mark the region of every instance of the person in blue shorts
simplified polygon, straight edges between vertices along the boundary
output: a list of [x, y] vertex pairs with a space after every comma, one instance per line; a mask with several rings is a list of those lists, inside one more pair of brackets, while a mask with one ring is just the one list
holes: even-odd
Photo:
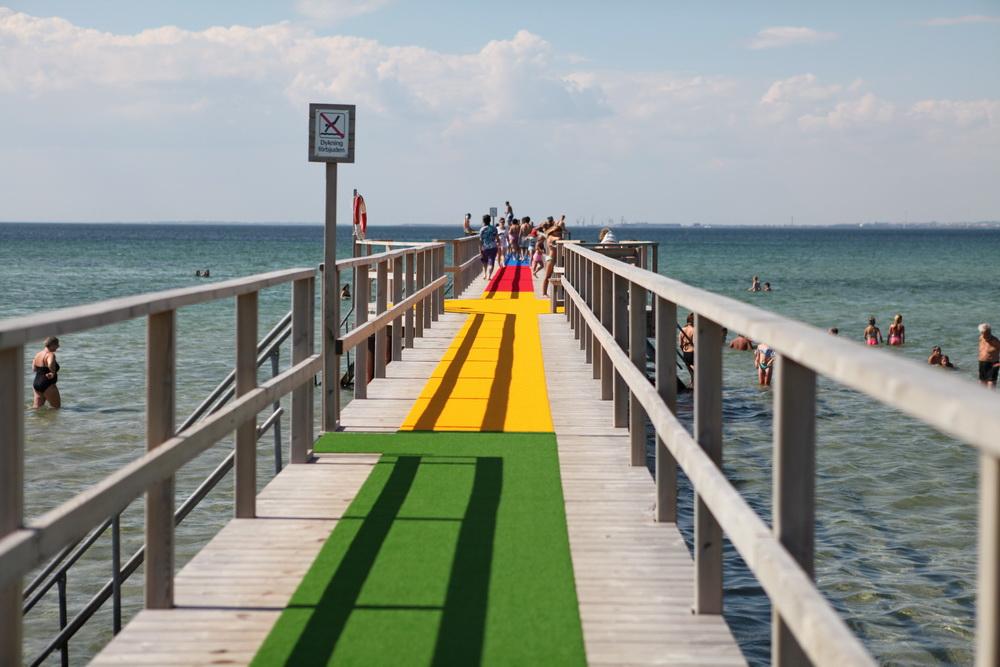
[[484, 278], [489, 280], [494, 270], [496, 260], [498, 243], [498, 236], [496, 228], [491, 224], [492, 220], [490, 215], [483, 215], [483, 224], [479, 232], [479, 239], [481, 259], [484, 270]]

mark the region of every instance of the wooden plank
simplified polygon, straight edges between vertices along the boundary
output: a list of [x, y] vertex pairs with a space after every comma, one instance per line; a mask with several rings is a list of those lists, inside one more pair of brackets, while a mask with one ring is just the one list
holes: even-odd
[[[655, 364], [655, 384], [658, 394], [672, 414], [676, 412], [676, 401], [677, 393], [676, 378], [675, 347], [676, 305], [665, 299], [654, 297], [656, 301], [655, 322], [656, 355]], [[655, 478], [657, 487], [656, 520], [663, 522], [676, 522], [677, 502], [677, 467], [676, 462], [666, 446], [661, 436], [657, 433], [655, 456]]]
[[[176, 340], [175, 311], [167, 311], [149, 316], [147, 330], [146, 443], [147, 453], [162, 447], [174, 436], [175, 424]], [[174, 550], [174, 477], [169, 475], [147, 487], [144, 525], [146, 551], [144, 569], [145, 574], [144, 585], [145, 607], [149, 609], [165, 609], [173, 606]]]
[[[727, 479], [716, 463], [666, 407], [656, 390], [621, 350], [611, 335], [601, 329], [595, 329], [615, 368], [622, 373], [630, 390], [637, 395], [656, 431], [662, 436], [667, 447], [687, 475], [702, 501], [718, 520], [733, 544], [783, 617], [796, 638], [814, 664], [831, 665], [876, 665], [861, 643], [818, 591], [815, 585]], [[581, 303], [581, 298], [571, 285], [566, 285], [566, 298]], [[591, 319], [591, 327], [596, 325], [596, 316], [588, 312], [584, 315]]]
[[[631, 362], [646, 375], [646, 291], [640, 286], [630, 282], [629, 287], [628, 348]], [[629, 392], [629, 418], [628, 425], [630, 437], [630, 463], [634, 466], [646, 466], [646, 439], [647, 421], [645, 412], [633, 392]]]
[[[387, 339], [387, 333], [386, 328], [394, 317], [390, 317], [384, 326], [379, 326], [375, 331], [374, 378], [385, 378]], [[376, 296], [375, 307], [377, 316], [382, 315], [386, 312], [388, 300], [388, 265], [387, 260], [377, 263], [376, 274]]]
[[[722, 359], [721, 354], [722, 334], [720, 325], [697, 313], [695, 319], [695, 366], [694, 429], [696, 441], [718, 468], [722, 467]], [[694, 611], [699, 614], [721, 614], [723, 605], [723, 537], [721, 528], [702, 498], [696, 492], [695, 513], [695, 565], [696, 569]]]
[[[257, 380], [256, 355], [258, 320], [258, 296], [256, 292], [236, 297], [236, 336], [235, 385], [236, 397], [241, 397], [256, 388]], [[234, 470], [234, 515], [239, 518], [253, 518], [255, 511], [256, 487], [256, 454], [257, 438], [255, 422], [255, 414], [236, 427]]]
[[978, 568], [976, 630], [976, 667], [985, 667], [1000, 664], [1000, 459], [983, 453], [980, 457], [979, 523]]
[[176, 608], [168, 610], [147, 610], [140, 612], [94, 660], [93, 665], [188, 665], [249, 664], [329, 535], [379, 458], [376, 454], [319, 454], [315, 463], [287, 467], [267, 485], [258, 498], [258, 519], [233, 519], [176, 576]]
[[[815, 455], [816, 373], [789, 359], [779, 356], [774, 371], [773, 488], [773, 529], [775, 536], [810, 577], [814, 577], [815, 479], [816, 474]], [[778, 612], [772, 611], [772, 664], [782, 667], [810, 665], [810, 662]]]
[[[314, 337], [314, 317], [315, 283], [314, 279], [298, 280], [293, 283], [292, 308], [292, 364], [298, 364], [307, 359], [312, 353]], [[291, 402], [291, 442], [289, 459], [291, 463], [305, 463], [308, 459], [308, 451], [314, 441], [312, 412], [313, 400], [313, 382], [308, 382], [293, 390]]]
[[546, 315], [539, 317], [547, 385], [556, 433], [571, 552], [588, 663], [616, 665], [687, 664], [746, 665], [745, 661], [723, 618], [718, 616], [691, 616], [690, 605], [693, 588], [693, 564], [676, 526], [653, 522], [655, 487], [646, 468], [629, 466], [623, 458], [630, 446], [627, 430], [607, 427], [607, 435], [597, 435], [584, 428], [585, 435], [575, 435], [580, 420], [587, 414], [593, 422], [608, 425], [612, 420], [613, 405], [601, 400], [600, 382], [595, 382], [571, 331], [560, 316]]
[[[15, 534], [23, 526], [24, 498], [24, 349], [20, 345], [0, 350], [0, 538]], [[18, 576], [0, 586], [0, 647], [0, 664], [20, 665], [22, 661], [22, 577]]]

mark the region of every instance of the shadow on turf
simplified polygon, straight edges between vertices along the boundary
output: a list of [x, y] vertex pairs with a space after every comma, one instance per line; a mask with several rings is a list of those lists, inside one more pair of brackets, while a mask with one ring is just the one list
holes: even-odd
[[[497, 514], [503, 480], [503, 460], [498, 457], [476, 457], [472, 490], [460, 528], [432, 660], [432, 665], [467, 665], [481, 663], [485, 631]], [[328, 664], [351, 614], [356, 609], [369, 608], [357, 603], [358, 597], [405, 499], [410, 490], [423, 456], [401, 456], [397, 460], [390, 475], [323, 592], [318, 604], [295, 644], [285, 664], [294, 665]], [[381, 605], [382, 609], [414, 610], [410, 605]]]

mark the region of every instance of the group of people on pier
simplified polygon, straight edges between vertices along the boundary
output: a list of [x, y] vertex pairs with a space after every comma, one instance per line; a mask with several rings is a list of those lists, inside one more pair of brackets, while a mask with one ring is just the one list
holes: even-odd
[[[529, 265], [532, 275], [537, 277], [539, 271], [544, 270], [543, 283], [543, 296], [547, 296], [548, 287], [555, 265], [557, 241], [568, 238], [564, 214], [558, 221], [552, 216], [548, 216], [544, 222], [536, 226], [529, 216], [515, 218], [509, 200], [505, 205], [505, 213], [494, 222], [492, 215], [486, 213], [482, 217], [482, 224], [478, 232], [481, 259], [484, 278], [488, 280], [492, 277], [494, 270], [509, 265]], [[466, 214], [465, 231], [471, 231], [471, 214]]]

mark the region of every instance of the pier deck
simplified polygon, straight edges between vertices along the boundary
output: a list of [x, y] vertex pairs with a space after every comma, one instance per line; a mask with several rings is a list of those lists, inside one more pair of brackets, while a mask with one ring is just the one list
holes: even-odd
[[[537, 279], [530, 289], [489, 302], [449, 303], [447, 312], [397, 361], [387, 365], [386, 377], [368, 384], [368, 399], [351, 401], [341, 413], [343, 430], [356, 433], [393, 433], [402, 430], [462, 431], [477, 430], [496, 432], [554, 432], [566, 527], [580, 617], [570, 616], [581, 630], [588, 664], [746, 664], [722, 617], [691, 615], [693, 569], [690, 555], [674, 525], [653, 522], [654, 487], [647, 469], [629, 466], [627, 431], [611, 427], [611, 402], [600, 400], [599, 386], [563, 316], [527, 313], [531, 302], [541, 303]], [[317, 555], [335, 539], [338, 523], [359, 513], [358, 495], [384, 456], [375, 452], [318, 454], [313, 464], [288, 466], [259, 494], [259, 519], [233, 519], [176, 577], [176, 609], [142, 611], [95, 660], [95, 664], [248, 664], [257, 654], [260, 665], [273, 662], [257, 650], [288, 626], [306, 577], [316, 578]], [[538, 386], [528, 386], [532, 364], [507, 363], [504, 382], [522, 382], [505, 388], [546, 404], [526, 417], [524, 404], [504, 404], [505, 415], [492, 414], [479, 395], [494, 396], [499, 379], [480, 377], [482, 365], [504, 367], [503, 356], [513, 354], [513, 331], [518, 331], [518, 353], [536, 321], [535, 345], [543, 362], [536, 369]], [[525, 637], [496, 637], [497, 618], [483, 619], [482, 662], [504, 662], [504, 640], [514, 656]], [[416, 611], [446, 616], [454, 601], [449, 597]], [[480, 278], [463, 295], [478, 298], [486, 286]], [[472, 515], [479, 470], [468, 501], [464, 522]], [[523, 609], [524, 616], [547, 618], [546, 609]], [[434, 659], [470, 653], [444, 653], [438, 636]], [[503, 555], [496, 555], [493, 576], [504, 567]], [[563, 654], [568, 662], [578, 662], [572, 645]], [[504, 490], [517, 467], [504, 468]], [[478, 329], [469, 333], [474, 317], [481, 317], [482, 336]], [[444, 399], [467, 407], [449, 412]], [[350, 642], [352, 627], [341, 627], [344, 642]], [[386, 576], [377, 561], [370, 575]], [[490, 344], [493, 328], [506, 333]], [[487, 314], [468, 314], [485, 303]], [[446, 517], [418, 517], [422, 520], [455, 521]], [[453, 440], [481, 437], [452, 433]], [[487, 596], [493, 617], [495, 591]], [[351, 610], [373, 608], [352, 602]]]

